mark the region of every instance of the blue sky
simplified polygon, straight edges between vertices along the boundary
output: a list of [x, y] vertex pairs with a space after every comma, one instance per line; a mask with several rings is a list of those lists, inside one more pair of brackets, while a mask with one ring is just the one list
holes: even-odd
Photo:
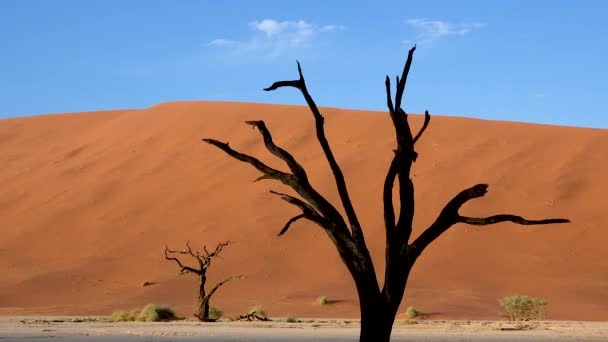
[[297, 79], [296, 58], [301, 62], [308, 87], [319, 106], [386, 111], [384, 79], [387, 74], [392, 78], [401, 71], [409, 48], [415, 43], [417, 48], [404, 100], [404, 110], [417, 113], [427, 110], [436, 114], [577, 126], [608, 128], [608, 27], [605, 23], [608, 1], [535, 1], [531, 0], [425, 1], [369, 1], [323, 0], [291, 1], [95, 0], [0, 0], [0, 117], [108, 109], [143, 108], [162, 102], [180, 100], [216, 100], [295, 104], [306, 104], [297, 90], [261, 91], [275, 81]]

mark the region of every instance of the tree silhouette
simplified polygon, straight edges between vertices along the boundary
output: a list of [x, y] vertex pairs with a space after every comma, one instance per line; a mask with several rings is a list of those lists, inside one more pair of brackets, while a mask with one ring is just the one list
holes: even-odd
[[[389, 342], [393, 323], [404, 293], [409, 274], [415, 262], [428, 245], [455, 224], [462, 223], [481, 226], [509, 221], [521, 225], [535, 225], [570, 222], [566, 219], [529, 220], [515, 215], [503, 214], [486, 217], [470, 217], [459, 214], [460, 207], [470, 200], [484, 196], [488, 188], [488, 184], [478, 184], [462, 191], [447, 203], [434, 222], [419, 236], [410, 243], [414, 210], [414, 188], [410, 175], [411, 168], [418, 156], [414, 147], [429, 125], [431, 116], [426, 112], [423, 126], [416, 135], [412, 134], [406, 112], [400, 107], [415, 47], [409, 51], [401, 77], [396, 76], [396, 91], [394, 104], [391, 95], [390, 78], [386, 77], [386, 93], [388, 110], [394, 126], [397, 146], [385, 178], [383, 189], [384, 215], [386, 238], [384, 282], [381, 288], [365, 241], [363, 231], [351, 202], [343, 174], [331, 150], [324, 131], [324, 119], [307, 89], [299, 62], [298, 67], [299, 79], [276, 82], [264, 90], [269, 91], [284, 87], [293, 87], [300, 90], [314, 117], [317, 137], [333, 174], [346, 218], [311, 185], [305, 170], [290, 153], [275, 144], [269, 131], [263, 121], [245, 121], [250, 125], [258, 129], [269, 152], [286, 163], [291, 172], [284, 172], [268, 166], [257, 158], [238, 152], [225, 143], [212, 139], [203, 139], [203, 141], [217, 147], [232, 157], [253, 166], [263, 174], [257, 180], [267, 179], [277, 180], [293, 189], [299, 196], [271, 191], [285, 201], [299, 208], [302, 213], [289, 219], [278, 235], [284, 234], [297, 220], [306, 219], [315, 223], [323, 229], [332, 241], [355, 282], [359, 298], [361, 315], [360, 341]], [[393, 203], [393, 189], [397, 179], [401, 211], [396, 215]]]
[[[193, 273], [198, 276], [199, 293], [198, 298], [198, 309], [193, 315], [203, 322], [215, 321], [209, 317], [209, 305], [212, 295], [222, 286], [230, 280], [239, 279], [243, 276], [241, 275], [229, 277], [219, 282], [207, 293], [205, 289], [207, 278], [206, 273], [211, 264], [211, 260], [216, 257], [218, 257], [223, 248], [231, 243], [228, 241], [218, 244], [213, 252], [209, 253], [205, 245], [203, 248], [204, 253], [197, 252], [193, 252], [188, 241], [186, 244], [186, 249], [179, 251], [169, 250], [167, 245], [165, 251], [165, 259], [175, 261], [180, 268], [179, 274]], [[194, 268], [189, 266], [185, 266], [178, 258], [170, 255], [171, 254], [189, 255], [198, 262], [198, 268]]]

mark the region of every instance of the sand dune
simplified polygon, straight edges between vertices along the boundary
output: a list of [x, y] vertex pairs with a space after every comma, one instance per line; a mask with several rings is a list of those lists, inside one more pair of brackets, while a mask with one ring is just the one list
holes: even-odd
[[[329, 240], [320, 228], [301, 221], [280, 239], [275, 235], [296, 210], [269, 193], [267, 189], [286, 190], [279, 184], [267, 181], [252, 183], [259, 173], [200, 140], [204, 137], [218, 138], [277, 167], [286, 168], [266, 151], [258, 134], [242, 121], [263, 118], [279, 144], [292, 152], [307, 169], [313, 185], [335, 203], [339, 203], [333, 180], [314, 135], [314, 123], [307, 107], [217, 102], [166, 103], [142, 110], [111, 111], [42, 116], [0, 120], [0, 269], [4, 270], [0, 285], [0, 314], [107, 314], [114, 309], [135, 307], [151, 302], [171, 305], [187, 317], [195, 310], [195, 279], [188, 275], [178, 276], [176, 266], [164, 260], [163, 247], [181, 248], [188, 239], [197, 248], [226, 240], [233, 241], [209, 272], [211, 282], [236, 273], [247, 277], [219, 290], [212, 303], [230, 315], [244, 312], [254, 304], [262, 304], [271, 315], [305, 317], [358, 317], [358, 306], [354, 285]], [[436, 115], [417, 147], [420, 156], [413, 170], [416, 189], [416, 235], [432, 222], [443, 205], [459, 190], [480, 182], [490, 183], [490, 192], [483, 199], [472, 201], [463, 208], [464, 214], [485, 216], [506, 211], [534, 218], [569, 217], [571, 224], [527, 228], [506, 223], [482, 228], [456, 225], [428, 249], [414, 268], [403, 305], [414, 305], [421, 311], [438, 314], [433, 318], [497, 318], [497, 298], [518, 292], [548, 299], [550, 319], [608, 320], [608, 262], [605, 251], [608, 216], [604, 194], [608, 193], [608, 130], [487, 121]], [[323, 108], [329, 141], [342, 167], [379, 273], [384, 251], [381, 187], [394, 145], [393, 130], [387, 113]], [[321, 294], [337, 302], [321, 307], [312, 303]], [[421, 125], [423, 117], [412, 116], [413, 127]], [[146, 280], [157, 284], [142, 288], [141, 284]]]

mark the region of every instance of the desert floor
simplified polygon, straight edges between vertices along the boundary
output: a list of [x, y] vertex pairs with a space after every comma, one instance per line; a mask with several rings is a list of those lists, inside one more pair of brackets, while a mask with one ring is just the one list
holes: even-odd
[[[33, 340], [56, 341], [252, 341], [358, 341], [359, 325], [356, 320], [328, 319], [301, 320], [296, 323], [274, 322], [230, 322], [202, 323], [190, 320], [174, 322], [156, 323], [107, 323], [95, 318], [59, 317], [5, 316], [0, 318], [0, 341], [29, 341]], [[535, 323], [533, 328], [525, 330], [515, 330], [513, 324], [497, 321], [446, 321], [428, 320], [413, 324], [398, 320], [393, 328], [392, 341], [605, 341], [608, 337], [608, 323], [564, 321], [547, 321]]]

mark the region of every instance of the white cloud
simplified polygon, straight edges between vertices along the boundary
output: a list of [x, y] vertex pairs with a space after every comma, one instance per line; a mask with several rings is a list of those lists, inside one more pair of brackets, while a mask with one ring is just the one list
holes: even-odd
[[482, 28], [487, 25], [484, 23], [462, 23], [456, 24], [438, 20], [431, 20], [423, 18], [417, 18], [413, 19], [408, 19], [406, 23], [420, 32], [416, 36], [416, 41], [421, 44], [429, 43], [443, 37], [456, 35], [461, 36], [471, 32], [472, 30]]
[[236, 43], [236, 42], [231, 40], [223, 39], [219, 38], [221, 39], [215, 39], [205, 44], [205, 46], [223, 46], [232, 45]]
[[322, 33], [346, 29], [341, 25], [328, 25], [320, 26], [314, 25], [303, 20], [293, 21], [279, 21], [272, 19], [264, 19], [260, 21], [253, 21], [248, 23], [249, 27], [254, 31], [253, 35], [247, 40], [241, 41], [235, 41], [223, 39], [216, 39], [205, 45], [208, 46], [222, 46], [231, 45], [238, 52], [242, 54], [247, 54], [256, 53], [272, 58], [283, 54], [290, 49], [309, 46], [314, 36]]
[[326, 25], [322, 27], [321, 26], [320, 31], [329, 31], [344, 30], [345, 28], [345, 26], [341, 25]]

